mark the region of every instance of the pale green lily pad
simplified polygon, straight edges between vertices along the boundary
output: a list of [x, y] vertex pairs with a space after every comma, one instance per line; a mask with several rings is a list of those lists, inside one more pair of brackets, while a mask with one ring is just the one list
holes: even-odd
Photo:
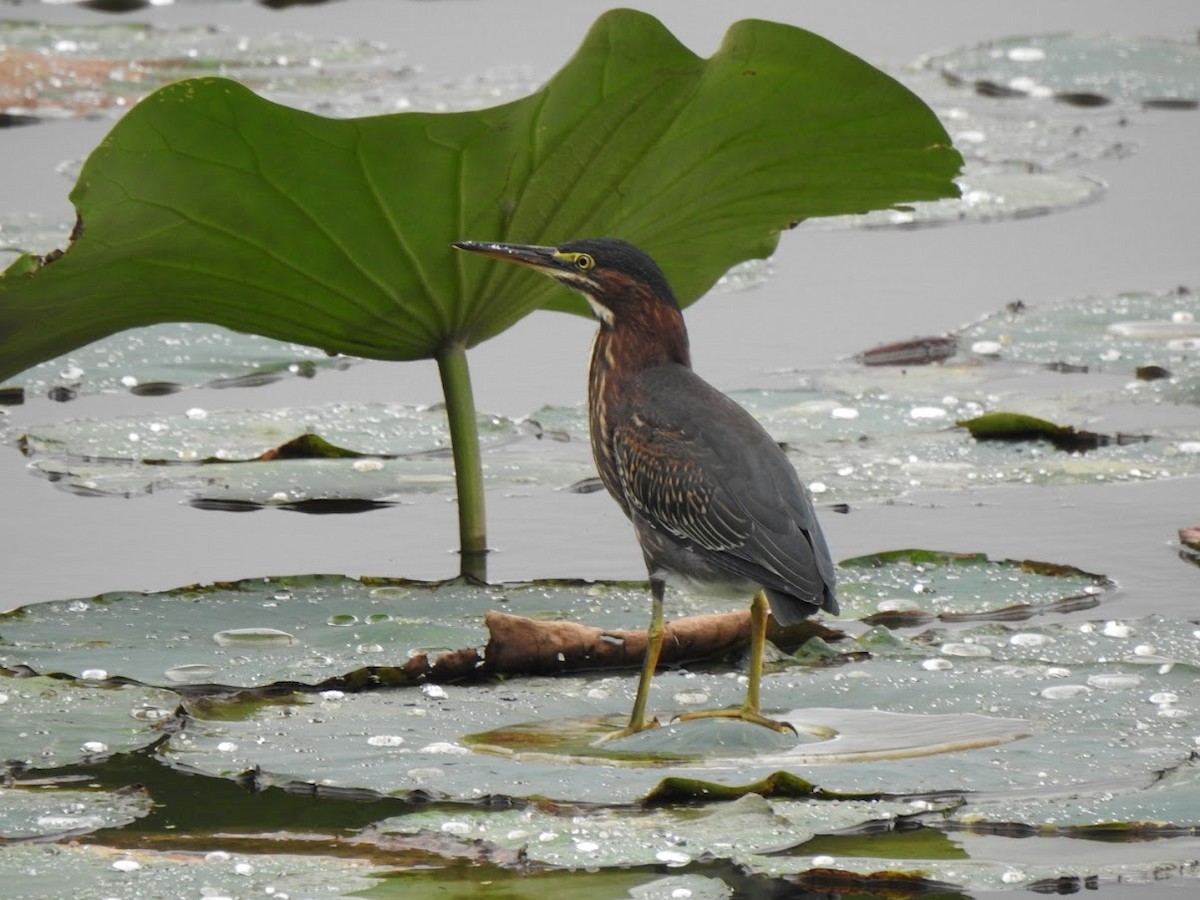
[[1102, 182], [1085, 174], [1066, 171], [1031, 171], [1027, 165], [986, 165], [969, 161], [957, 180], [962, 195], [958, 198], [916, 203], [901, 209], [879, 210], [869, 213], [808, 220], [799, 228], [813, 230], [829, 230], [855, 227], [870, 228], [912, 227], [1030, 217], [1068, 209], [1100, 199], [1106, 189]]
[[31, 900], [48, 897], [80, 896], [81, 887], [87, 885], [89, 897], [185, 897], [342, 896], [371, 887], [374, 866], [350, 859], [315, 856], [231, 853], [219, 850], [208, 852], [155, 852], [136, 849], [117, 850], [101, 846], [19, 844], [6, 847], [0, 858], [0, 876], [5, 886], [5, 895], [12, 900]]
[[[118, 591], [92, 598], [34, 604], [0, 617], [0, 664], [27, 667], [44, 674], [121, 676], [166, 687], [211, 683], [250, 688], [280, 682], [316, 685], [366, 665], [401, 666], [415, 655], [482, 647], [487, 638], [482, 619], [490, 608], [536, 619], [567, 619], [610, 629], [645, 629], [648, 615], [648, 593], [642, 584], [529, 583], [478, 587], [381, 579], [358, 580], [340, 576], [297, 576], [182, 588], [157, 594]], [[1044, 565], [915, 552], [860, 560], [843, 572], [841, 592], [846, 617], [876, 613], [885, 602], [903, 597], [934, 613], [986, 612], [1021, 604], [1035, 607], [1081, 593], [1097, 597], [1108, 584], [1102, 576]], [[674, 591], [669, 596], [669, 615], [676, 617], [736, 608], [738, 604]]]
[[254, 386], [290, 377], [313, 377], [320, 372], [341, 369], [354, 363], [350, 359], [329, 356], [319, 349], [198, 323], [173, 323], [128, 330], [33, 367], [10, 380], [32, 394], [50, 394], [59, 397], [118, 391], [145, 394], [174, 392], [185, 388]]
[[989, 82], [1031, 96], [1044, 98], [1084, 93], [1128, 105], [1163, 99], [1200, 100], [1200, 54], [1193, 39], [1137, 38], [1079, 34], [1052, 34], [1011, 37], [930, 57], [926, 65], [965, 83]]
[[383, 821], [377, 826], [382, 832], [405, 834], [436, 830], [514, 850], [524, 848], [529, 859], [546, 864], [576, 868], [647, 865], [681, 866], [701, 858], [728, 858], [750, 853], [771, 853], [801, 844], [816, 834], [854, 827], [869, 821], [892, 819], [912, 812], [913, 806], [903, 801], [799, 802], [770, 802], [753, 793], [730, 803], [696, 808], [678, 807], [657, 810], [627, 809], [602, 809], [566, 817], [545, 812], [535, 806], [501, 812], [465, 809], [448, 817], [445, 811], [417, 812]]
[[[446, 415], [442, 409], [384, 404], [333, 404], [315, 408], [210, 412], [197, 406], [182, 414], [129, 417], [101, 421], [75, 420], [29, 429], [21, 439], [22, 450], [34, 459], [32, 467], [62, 488], [89, 495], [134, 496], [170, 488], [182, 489], [205, 500], [264, 505], [297, 504], [312, 500], [396, 500], [406, 493], [455, 488]], [[314, 435], [350, 453], [347, 458], [257, 459], [261, 456], [305, 435]], [[487, 459], [505, 444], [530, 436], [519, 424], [502, 417], [482, 416], [477, 423]], [[582, 464], [560, 465], [552, 459], [541, 470], [542, 477], [568, 483], [590, 470]], [[490, 477], [510, 482], [529, 479], [524, 470], [489, 465]]]
[[0, 38], [15, 74], [9, 109], [48, 118], [120, 114], [153, 89], [184, 78], [213, 74], [232, 78], [281, 103], [339, 117], [382, 114], [411, 109], [443, 111], [476, 108], [530, 92], [537, 84], [529, 69], [513, 67], [459, 80], [425, 81], [403, 55], [378, 42], [294, 33], [276, 33], [253, 36], [220, 27], [171, 27], [130, 22], [98, 25], [64, 25], [13, 20], [0, 23]]
[[22, 787], [0, 786], [0, 838], [11, 840], [79, 835], [105, 828], [118, 828], [147, 815], [152, 805], [150, 797], [138, 790], [115, 792], [96, 790], [47, 790], [41, 787]]
[[[102, 686], [96, 683], [107, 678], [110, 673], [91, 667], [80, 672], [81, 682], [43, 677], [14, 677], [6, 670], [0, 677], [0, 744], [0, 760], [38, 768], [58, 766], [148, 746], [161, 739], [167, 727], [175, 725], [179, 698], [171, 692], [138, 686]], [[6, 667], [13, 664], [6, 642], [0, 645], [0, 660]]]
[[[840, 754], [834, 738], [825, 754], [807, 752], [816, 745], [733, 751], [721, 747], [722, 733], [757, 727], [708, 719], [682, 723], [658, 731], [657, 758], [613, 766], [620, 747], [635, 738], [615, 743], [604, 768], [603, 750], [570, 758], [540, 753], [536, 727], [524, 755], [472, 753], [467, 734], [539, 722], [552, 734], [559, 719], [584, 714], [610, 716], [615, 726], [628, 708], [633, 678], [519, 679], [501, 686], [448, 687], [416, 695], [380, 693], [303, 698], [296, 706], [252, 705], [247, 718], [201, 718], [170, 739], [160, 752], [176, 761], [226, 777], [256, 767], [270, 783], [305, 781], [393, 794], [418, 789], [464, 799], [500, 794], [602, 804], [634, 802], [670, 774], [697, 777], [723, 784], [741, 784], [786, 768], [836, 792], [963, 793], [971, 816], [993, 819], [992, 808], [1012, 812], [1012, 801], [1061, 802], [1084, 793], [1139, 797], [1145, 818], [1162, 820], [1199, 798], [1143, 794], [1161, 771], [1189, 758], [1195, 742], [1189, 720], [1199, 645], [1193, 624], [1166, 620], [1138, 623], [1130, 632], [1099, 622], [1087, 629], [1065, 624], [1007, 633], [995, 626], [953, 632], [933, 641], [867, 642], [871, 660], [836, 668], [775, 670], [764, 680], [764, 710], [850, 735], [855, 722], [864, 723], [863, 740]], [[744, 687], [734, 678], [699, 672], [666, 672], [656, 678], [650, 705], [664, 720], [689, 706], [716, 707], [739, 703]], [[672, 743], [694, 754], [698, 746], [679, 735], [707, 735], [712, 749], [701, 758], [682, 759], [671, 753]], [[1181, 656], [1174, 664], [1150, 659], [1141, 642]], [[963, 726], [975, 721], [985, 739], [973, 742]], [[907, 738], [910, 748], [897, 752], [888, 741]], [[804, 709], [788, 712], [801, 697]]]
[[1184, 382], [1200, 379], [1197, 351], [1200, 347], [1200, 295], [1186, 288], [1161, 292], [1130, 292], [1026, 308], [1019, 314], [995, 313], [963, 329], [960, 335], [964, 348], [983, 347], [1004, 359], [1028, 363], [1062, 363], [1088, 367], [1089, 371], [1121, 372], [1133, 379], [1135, 368], [1153, 363], [1171, 371], [1173, 378], [1160, 382], [1146, 382], [1131, 389], [1131, 398], [1151, 400], [1156, 397], [1167, 400], [1180, 399], [1177, 392]]

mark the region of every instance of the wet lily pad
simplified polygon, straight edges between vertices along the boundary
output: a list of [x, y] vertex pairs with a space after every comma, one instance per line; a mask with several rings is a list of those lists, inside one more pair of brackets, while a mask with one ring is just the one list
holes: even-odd
[[1043, 364], [1059, 362], [1088, 367], [1088, 371], [1121, 371], [1133, 376], [1138, 366], [1157, 364], [1172, 370], [1173, 375], [1160, 390], [1169, 399], [1184, 381], [1197, 378], [1195, 350], [1200, 346], [1200, 296], [1185, 287], [1176, 290], [1157, 292], [1128, 292], [1043, 306], [1025, 307], [1017, 316], [1006, 312], [991, 315], [965, 328], [959, 335], [965, 347], [987, 344], [1003, 359]]
[[251, 37], [222, 27], [175, 27], [129, 22], [94, 25], [64, 25], [11, 20], [0, 24], [0, 44], [8, 76], [0, 99], [4, 108], [43, 118], [122, 113], [144, 95], [165, 84], [190, 77], [219, 73], [237, 80], [278, 101], [334, 116], [383, 114], [408, 109], [446, 110], [475, 108], [528, 92], [537, 86], [531, 73], [521, 68], [498, 70], [460, 81], [425, 82], [403, 55], [377, 42], [282, 32]]
[[161, 853], [133, 848], [117, 850], [101, 846], [23, 844], [5, 847], [3, 870], [6, 893], [15, 898], [70, 896], [86, 884], [97, 896], [234, 896], [279, 894], [295, 897], [367, 889], [373, 882], [366, 877], [373, 869], [364, 863], [327, 857], [230, 853], [223, 850]]
[[971, 85], [997, 85], [1018, 96], [1075, 99], [1090, 96], [1103, 101], [1131, 104], [1167, 100], [1200, 100], [1200, 55], [1194, 41], [1079, 34], [1054, 34], [1011, 37], [931, 57], [926, 64], [960, 83]]
[[5, 666], [0, 677], [0, 714], [7, 725], [0, 731], [0, 759], [11, 765], [35, 767], [57, 766], [147, 746], [161, 739], [169, 727], [176, 727], [179, 698], [174, 693], [135, 685], [100, 685], [110, 674], [92, 666], [79, 671], [79, 682], [45, 677], [14, 677], [6, 645], [0, 645], [0, 662]]
[[15, 840], [85, 834], [104, 828], [118, 828], [146, 815], [152, 803], [144, 791], [136, 789], [114, 792], [99, 790], [45, 790], [42, 785], [35, 787], [0, 787], [0, 839]]
[[983, 165], [969, 160], [957, 182], [961, 191], [958, 198], [916, 203], [901, 209], [880, 210], [864, 214], [841, 216], [811, 220], [801, 225], [804, 230], [827, 230], [853, 227], [870, 228], [918, 227], [965, 222], [982, 222], [1011, 218], [1024, 218], [1072, 208], [1099, 199], [1105, 191], [1104, 183], [1085, 174], [1063, 171], [1030, 171], [1026, 165]]
[[59, 358], [32, 367], [12, 380], [34, 396], [69, 391], [71, 396], [118, 391], [145, 394], [154, 386], [175, 390], [200, 387], [221, 388], [258, 385], [292, 377], [312, 377], [321, 372], [342, 369], [354, 364], [351, 359], [332, 357], [314, 348], [196, 323], [174, 323], [129, 330], [94, 343]]

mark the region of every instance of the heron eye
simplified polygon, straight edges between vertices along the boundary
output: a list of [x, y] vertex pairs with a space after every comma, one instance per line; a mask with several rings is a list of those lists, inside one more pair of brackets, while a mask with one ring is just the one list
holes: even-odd
[[579, 253], [575, 259], [575, 263], [578, 269], [582, 271], [587, 271], [594, 267], [595, 263], [593, 258], [589, 254]]

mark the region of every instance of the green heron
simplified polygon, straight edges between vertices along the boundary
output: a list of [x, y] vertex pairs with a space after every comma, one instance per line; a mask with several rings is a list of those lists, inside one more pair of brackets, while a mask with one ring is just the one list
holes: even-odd
[[602, 482], [632, 523], [649, 572], [652, 612], [645, 657], [629, 725], [609, 737], [620, 738], [658, 725], [646, 716], [647, 698], [664, 637], [663, 602], [666, 585], [723, 594], [752, 595], [749, 685], [741, 707], [688, 713], [679, 718], [730, 717], [789, 732], [794, 728], [761, 715], [760, 696], [768, 607], [780, 625], [790, 625], [821, 610], [837, 614], [834, 567], [808, 494], [781, 448], [745, 409], [700, 378], [691, 369], [688, 337], [679, 305], [661, 269], [648, 255], [625, 241], [607, 238], [570, 241], [557, 247], [461, 241], [454, 247], [522, 265], [550, 276], [584, 296], [600, 322], [591, 353], [589, 380], [589, 420], [592, 450]]

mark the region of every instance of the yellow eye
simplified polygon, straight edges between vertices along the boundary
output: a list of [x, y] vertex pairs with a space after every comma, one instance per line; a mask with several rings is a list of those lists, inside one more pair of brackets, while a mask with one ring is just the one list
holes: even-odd
[[575, 257], [575, 264], [579, 270], [584, 271], [590, 270], [595, 265], [594, 260], [589, 254], [581, 253]]

